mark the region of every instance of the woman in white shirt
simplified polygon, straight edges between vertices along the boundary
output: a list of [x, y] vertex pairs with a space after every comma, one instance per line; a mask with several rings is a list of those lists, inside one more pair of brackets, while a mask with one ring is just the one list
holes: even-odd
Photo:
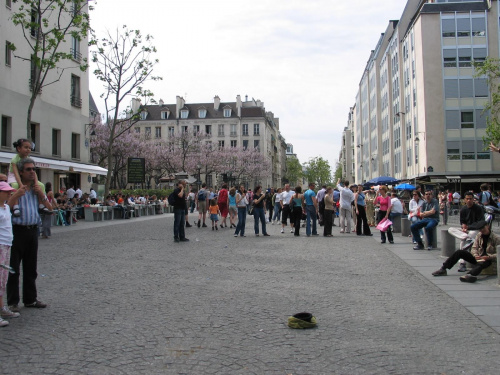
[[[420, 195], [416, 189], [412, 193], [413, 198], [410, 200], [409, 205], [409, 213], [408, 218], [411, 222], [412, 224], [420, 220], [418, 217], [419, 212], [421, 207], [424, 203], [424, 201], [420, 196]], [[420, 232], [420, 236], [423, 236], [423, 229], [421, 229]], [[413, 239], [413, 243], [416, 243], [416, 239]], [[412, 236], [411, 234], [410, 237]]]
[[281, 206], [282, 192], [282, 188], [278, 188], [277, 191], [274, 196], [274, 212], [272, 222], [272, 224], [279, 224], [281, 216]]

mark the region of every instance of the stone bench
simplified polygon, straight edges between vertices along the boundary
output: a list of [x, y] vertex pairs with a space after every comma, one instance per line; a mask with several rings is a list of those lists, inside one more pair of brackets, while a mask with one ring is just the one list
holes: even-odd
[[427, 232], [426, 234], [427, 229], [426, 228], [422, 228], [424, 229], [424, 236], [425, 246], [427, 247], [432, 246], [433, 248], [437, 248], [437, 226], [433, 228], [432, 229], [433, 239], [433, 243], [432, 244], [428, 244], [427, 237]]
[[447, 229], [441, 229], [441, 255], [444, 257], [450, 257], [456, 250], [457, 249], [456, 244], [456, 239], [454, 236], [449, 233]]

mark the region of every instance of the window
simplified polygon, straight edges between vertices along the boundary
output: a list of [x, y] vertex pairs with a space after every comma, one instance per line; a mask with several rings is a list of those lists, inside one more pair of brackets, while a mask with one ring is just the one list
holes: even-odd
[[248, 136], [248, 124], [242, 124], [242, 135], [247, 136]]
[[5, 65], [10, 66], [11, 66], [12, 54], [11, 45], [12, 43], [8, 41], [6, 41], [5, 50]]
[[72, 133], [71, 140], [71, 155], [72, 159], [80, 159], [80, 134]]
[[[35, 143], [35, 147], [41, 143], [39, 143], [40, 139], [40, 124], [36, 123], [31, 123], [30, 126], [30, 137], [33, 141]], [[39, 149], [35, 149], [33, 152], [39, 153]]]
[[460, 141], [447, 141], [447, 159], [450, 160], [459, 160], [460, 158]]
[[61, 154], [61, 130], [57, 129], [52, 129], [52, 155], [55, 156], [60, 156]]
[[222, 140], [218, 142], [219, 151], [220, 149], [221, 151], [224, 147], [224, 141]]
[[32, 8], [31, 13], [31, 19], [30, 34], [32, 38], [37, 38], [39, 30], [40, 21], [38, 13], [36, 9], [34, 8]]
[[463, 140], [462, 143], [462, 159], [465, 160], [472, 160], [476, 158], [475, 153], [475, 143], [477, 143], [473, 140]]
[[72, 43], [70, 51], [73, 60], [80, 62], [82, 57], [80, 51], [80, 42], [77, 37], [72, 36]]
[[140, 119], [144, 121], [145, 120], [147, 119], [148, 112], [146, 111], [142, 111], [140, 114]]
[[188, 117], [188, 115], [189, 111], [187, 110], [181, 110], [181, 119], [187, 119]]
[[231, 109], [229, 108], [225, 108], [223, 114], [224, 117], [231, 117]]
[[460, 98], [472, 98], [473, 96], [473, 80], [471, 79], [461, 79], [459, 80], [460, 92]]
[[475, 98], [476, 97], [488, 97], [489, 95], [488, 84], [487, 79], [482, 78], [481, 78], [474, 79]]
[[182, 126], [182, 132], [183, 134], [188, 133], [188, 126]]
[[134, 130], [135, 128], [135, 133], [140, 134], [140, 127], [135, 127]]
[[260, 124], [256, 123], [258, 124], [254, 124], [254, 135], [259, 135], [260, 133]]
[[155, 127], [155, 138], [161, 138], [161, 127]]
[[254, 148], [260, 151], [260, 141], [258, 140], [254, 140]]
[[206, 118], [206, 113], [207, 113], [206, 109], [199, 109], [198, 113], [198, 117], [201, 118]]
[[79, 15], [80, 13], [80, 6], [78, 1], [73, 0], [72, 2], [71, 11], [72, 16], [75, 17]]
[[459, 129], [460, 125], [460, 119], [459, 121], [460, 112], [457, 110], [446, 110], [446, 120], [445, 118], [446, 124], [446, 129]]
[[248, 149], [248, 142], [250, 141], [246, 140], [243, 140], [243, 149], [246, 150]]
[[173, 127], [168, 127], [168, 135], [169, 137], [173, 137], [175, 133], [175, 128]]
[[235, 124], [231, 124], [230, 127], [230, 136], [236, 136], [237, 134], [237, 125]]
[[11, 144], [11, 118], [6, 116], [2, 116], [1, 121], [1, 144], [0, 144], [2, 148], [10, 148]]
[[472, 57], [471, 48], [459, 48], [458, 51], [458, 55], [459, 67], [471, 67], [472, 63], [471, 64]]
[[71, 95], [70, 97], [71, 101], [71, 105], [78, 108], [81, 108], [82, 104], [82, 102], [80, 94], [80, 77], [73, 75], [71, 75]]
[[472, 111], [468, 112], [462, 111], [461, 114], [461, 128], [474, 128], [474, 122], [473, 113]]
[[193, 135], [196, 135], [194, 136], [198, 135], [198, 134], [200, 131], [200, 126], [198, 125], [194, 125], [193, 128]]
[[224, 124], [219, 124], [218, 127], [218, 136], [224, 136]]
[[230, 147], [232, 148], [236, 148], [237, 146], [237, 141], [235, 140], [231, 140], [230, 143]]
[[453, 19], [443, 19], [442, 22], [442, 36], [445, 37], [455, 37], [456, 35], [455, 20]]
[[486, 36], [486, 26], [485, 19], [486, 18], [483, 17], [479, 18], [472, 18], [472, 35], [475, 37], [482, 37]]
[[165, 120], [169, 118], [170, 112], [171, 111], [162, 111], [161, 114], [161, 119]]
[[34, 89], [37, 82], [38, 82], [38, 78], [40, 71], [39, 67], [38, 67], [34, 56], [32, 55], [31, 59], [30, 68], [30, 79], [29, 84], [30, 90]]
[[460, 37], [470, 37], [471, 33], [471, 31], [470, 18], [466, 17], [468, 18], [459, 18], [455, 21], [457, 21], [457, 36]]
[[205, 132], [207, 135], [211, 135], [212, 133], [212, 126], [210, 125], [205, 125]]
[[457, 65], [456, 49], [444, 49], [443, 52], [443, 66], [446, 67], [456, 67]]
[[11, 0], [6, 0], [6, 7], [9, 9], [11, 9]]
[[145, 127], [145, 135], [149, 137], [151, 136], [151, 127]]

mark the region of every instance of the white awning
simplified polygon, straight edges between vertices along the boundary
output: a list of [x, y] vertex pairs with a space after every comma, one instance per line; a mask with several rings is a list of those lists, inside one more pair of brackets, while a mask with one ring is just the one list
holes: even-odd
[[[88, 173], [92, 174], [105, 175], [107, 174], [107, 170], [103, 168], [96, 165], [91, 164], [79, 163], [62, 160], [51, 159], [33, 156], [30, 157], [35, 161], [35, 167], [43, 169], [49, 169], [61, 171], [78, 172]], [[0, 152], [0, 163], [10, 164], [11, 160], [15, 155], [14, 153], [6, 152]]]

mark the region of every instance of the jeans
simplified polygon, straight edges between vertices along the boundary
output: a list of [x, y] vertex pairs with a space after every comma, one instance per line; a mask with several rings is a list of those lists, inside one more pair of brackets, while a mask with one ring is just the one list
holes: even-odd
[[190, 213], [193, 213], [195, 208], [195, 203], [196, 202], [192, 201], [190, 203]]
[[262, 228], [262, 232], [265, 236], [267, 234], [266, 227], [266, 219], [265, 215], [264, 208], [256, 207], [255, 206], [253, 211], [254, 219], [255, 219], [254, 226], [255, 234], [259, 234], [259, 219], [261, 222]]
[[314, 205], [307, 205], [306, 208], [306, 235], [309, 236], [311, 235], [311, 218], [312, 220], [312, 234], [315, 235], [317, 234], [317, 213], [316, 209]]
[[280, 221], [281, 213], [281, 206], [279, 202], [276, 202], [274, 208], [274, 215], [272, 220]]
[[185, 237], [185, 214], [186, 212], [184, 208], [180, 209], [176, 208], [174, 210], [174, 238], [179, 239], [184, 239]]
[[426, 231], [427, 239], [429, 246], [432, 246], [433, 240], [433, 233], [432, 229], [438, 225], [438, 220], [430, 218], [424, 218], [419, 221], [411, 225], [411, 231], [415, 240], [416, 238], [417, 243], [421, 245], [422, 243], [422, 238], [420, 237], [419, 230], [425, 227]]
[[465, 250], [456, 250], [443, 264], [443, 268], [451, 269], [461, 258], [472, 264], [476, 266], [468, 273], [474, 276], [476, 276], [480, 274], [482, 270], [488, 267], [492, 264], [492, 260], [486, 260], [483, 262], [478, 262], [472, 254]]
[[246, 221], [247, 213], [247, 208], [245, 207], [238, 207], [238, 223], [235, 231], [235, 235], [241, 234], [239, 235], [244, 236], [245, 232]]
[[[411, 222], [414, 223], [418, 222], [419, 220], [416, 216], [412, 216], [411, 218]], [[422, 236], [423, 236], [423, 229], [420, 229], [419, 231], [419, 235]], [[415, 238], [412, 234], [413, 240], [413, 242], [417, 242], [418, 238]]]

